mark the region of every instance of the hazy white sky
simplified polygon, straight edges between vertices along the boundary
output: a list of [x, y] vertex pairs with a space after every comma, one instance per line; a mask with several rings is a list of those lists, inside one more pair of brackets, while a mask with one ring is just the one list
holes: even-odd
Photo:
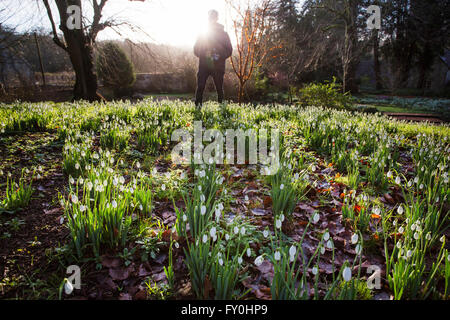
[[[121, 29], [121, 36], [111, 30], [102, 31], [99, 35], [99, 39], [126, 38], [143, 41], [154, 41], [161, 43], [184, 46], [192, 46], [197, 37], [204, 29], [207, 22], [207, 13], [211, 8], [220, 11], [220, 23], [224, 24], [230, 33], [225, 0], [148, 0], [144, 2], [123, 0], [109, 0], [104, 8], [104, 18], [113, 17], [121, 20], [128, 21], [141, 28], [145, 32], [132, 32], [128, 29]], [[50, 25], [43, 5], [37, 11], [36, 0], [0, 0], [0, 8], [4, 7], [11, 16], [8, 22], [16, 25], [20, 23], [22, 31], [34, 27], [43, 27], [49, 29]], [[58, 16], [55, 8], [54, 15]], [[88, 0], [83, 3], [89, 4]], [[146, 32], [151, 38], [146, 36]]]

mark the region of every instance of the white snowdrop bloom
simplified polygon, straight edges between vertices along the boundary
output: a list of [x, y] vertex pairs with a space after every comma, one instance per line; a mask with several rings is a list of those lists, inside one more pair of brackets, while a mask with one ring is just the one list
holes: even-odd
[[358, 233], [357, 235], [356, 233], [352, 235], [351, 240], [352, 244], [356, 244], [357, 243], [359, 238]]
[[203, 204], [204, 203], [206, 199], [204, 195], [202, 193], [200, 196], [200, 200]]
[[247, 248], [246, 253], [249, 258], [251, 255], [251, 249], [249, 248]]
[[240, 231], [241, 235], [245, 235], [246, 230], [245, 227], [241, 227]]
[[267, 229], [263, 231], [263, 234], [264, 238], [267, 238], [269, 234], [269, 232]]
[[290, 256], [294, 256], [295, 255], [297, 250], [295, 246], [291, 246], [289, 250], [289, 254]]
[[357, 244], [355, 248], [355, 251], [357, 255], [360, 255], [362, 251], [362, 246], [359, 244]]
[[187, 216], [184, 214], [182, 218], [185, 223], [187, 220]]
[[393, 176], [392, 172], [389, 170], [387, 174], [388, 179], [389, 178], [392, 178]]
[[418, 184], [417, 183], [419, 182], [419, 178], [417, 177], [414, 178], [414, 183]]
[[333, 249], [334, 245], [333, 247], [333, 242], [330, 240], [328, 240], [327, 244], [327, 248], [332, 249]]
[[401, 249], [401, 243], [399, 240], [396, 245], [397, 248], [400, 249]]
[[325, 249], [326, 248], [322, 247], [320, 249], [321, 254], [324, 254], [325, 253]]
[[80, 169], [80, 167], [79, 163], [76, 163], [75, 165], [75, 169], [78, 170]]
[[86, 211], [87, 207], [86, 209], [86, 206], [82, 205], [81, 204], [79, 208], [80, 212], [82, 212]]
[[201, 193], [202, 189], [202, 186], [200, 185], [199, 184], [198, 189]]
[[229, 234], [225, 234], [225, 239], [227, 242], [230, 238]]
[[139, 206], [139, 210], [142, 211], [143, 211], [143, 207], [141, 203]]
[[416, 228], [416, 224], [412, 224], [411, 227], [411, 231], [414, 231]]
[[281, 214], [280, 217], [281, 222], [284, 222], [285, 218], [284, 214]]
[[238, 259], [237, 260], [239, 265], [242, 264], [243, 260], [242, 257], [238, 257]]
[[62, 216], [59, 221], [61, 225], [62, 224], [64, 223], [64, 216]]
[[75, 185], [75, 179], [74, 181], [73, 177], [70, 177], [69, 179], [69, 183], [73, 185], [74, 183]]
[[248, 195], [245, 195], [245, 201], [248, 202], [249, 200], [249, 199]]
[[440, 242], [444, 243], [445, 241], [445, 235], [444, 235], [440, 238]]
[[211, 238], [212, 236], [214, 238], [216, 235], [216, 227], [212, 227], [210, 231]]
[[281, 259], [281, 255], [279, 251], [276, 251], [274, 255], [274, 259], [277, 261], [280, 261]]
[[399, 233], [403, 233], [404, 232], [404, 228], [402, 226], [398, 229]]
[[161, 186], [161, 190], [164, 191], [166, 190], [166, 188], [165, 184], [162, 184]]
[[326, 232], [323, 237], [324, 241], [328, 241], [330, 239], [330, 235], [329, 232]]
[[66, 280], [64, 285], [64, 289], [66, 294], [69, 295], [72, 293], [74, 288], [72, 284], [69, 280]]
[[343, 271], [343, 277], [344, 281], [348, 282], [349, 281], [352, 279], [352, 272], [350, 268], [349, 267], [345, 267]]
[[405, 212], [404, 211], [403, 206], [400, 205], [397, 209], [397, 213], [401, 215]]
[[276, 222], [276, 228], [279, 229], [281, 228], [282, 224], [281, 220], [277, 219]]
[[297, 173], [294, 175], [294, 179], [297, 180], [299, 179], [299, 173]]
[[259, 256], [255, 259], [254, 263], [256, 266], [260, 266], [263, 262], [264, 260], [263, 256]]
[[201, 206], [201, 215], [205, 215], [206, 213], [206, 206], [202, 205], [204, 206]]
[[205, 243], [208, 241], [208, 237], [205, 233], [205, 236], [204, 234], [202, 240], [204, 244]]
[[401, 180], [399, 176], [397, 176], [395, 180], [396, 185], [397, 184], [400, 184], [401, 182]]
[[377, 215], [380, 215], [381, 211], [382, 210], [378, 207], [374, 207], [373, 209], [373, 213]]
[[113, 208], [117, 208], [117, 203], [114, 199], [111, 203], [111, 204]]
[[71, 195], [71, 197], [72, 203], [77, 204], [78, 202], [79, 201], [77, 196], [75, 195]]
[[315, 213], [313, 217], [313, 223], [317, 223], [319, 221], [320, 217], [319, 213]]
[[424, 187], [424, 185], [422, 184], [421, 185], [420, 183], [419, 188], [421, 191]]
[[314, 266], [312, 269], [312, 271], [313, 275], [317, 275], [318, 274], [318, 270], [317, 266]]
[[412, 181], [408, 181], [407, 186], [410, 187], [412, 186]]
[[223, 260], [224, 259], [220, 258], [218, 260], [220, 266], [224, 265], [223, 264]]
[[283, 190], [284, 188], [284, 184], [281, 184], [280, 186], [280, 190]]
[[178, 242], [174, 242], [176, 243], [174, 244], [177, 249], [180, 247]]
[[429, 231], [426, 236], [426, 240], [429, 240], [427, 241], [431, 240], [432, 236], [431, 238], [431, 234]]
[[139, 169], [140, 169], [141, 165], [138, 161], [136, 164], [136, 168]]
[[410, 250], [408, 250], [407, 253], [407, 258], [410, 258], [412, 255], [414, 253]]
[[415, 232], [414, 235], [414, 239], [417, 240], [419, 239], [420, 235], [418, 232]]
[[316, 171], [316, 168], [314, 164], [311, 168], [311, 169], [313, 172]]

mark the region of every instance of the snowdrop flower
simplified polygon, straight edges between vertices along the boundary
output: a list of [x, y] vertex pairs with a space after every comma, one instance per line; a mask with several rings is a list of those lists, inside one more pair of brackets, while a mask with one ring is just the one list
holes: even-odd
[[320, 217], [319, 213], [315, 213], [313, 217], [313, 223], [317, 223], [319, 221]]
[[401, 182], [401, 180], [399, 176], [397, 176], [395, 180], [396, 185], [397, 184], [400, 184]]
[[318, 269], [315, 265], [312, 269], [312, 271], [313, 275], [317, 275], [318, 273]]
[[269, 234], [269, 232], [266, 228], [263, 232], [264, 239], [265, 238], [267, 238]]
[[249, 200], [249, 199], [248, 195], [245, 195], [245, 201], [248, 202]]
[[205, 243], [208, 241], [208, 237], [205, 233], [205, 236], [204, 234], [202, 240], [204, 244]]
[[210, 231], [210, 234], [213, 239], [216, 235], [216, 227], [212, 227]]
[[255, 260], [254, 262], [256, 266], [260, 266], [263, 262], [264, 260], [263, 256], [258, 256]]
[[202, 205], [204, 206], [201, 206], [201, 215], [205, 215], [206, 213], [206, 206]]
[[277, 219], [276, 222], [276, 228], [279, 229], [281, 228], [282, 224], [281, 220]]
[[73, 291], [74, 288], [71, 282], [67, 279], [66, 280], [64, 286], [65, 293], [68, 295], [70, 295]]
[[246, 253], [249, 258], [251, 255], [251, 249], [249, 248], [248, 247]]
[[204, 203], [206, 199], [204, 195], [202, 194], [201, 193], [200, 198], [201, 202]]
[[397, 209], [397, 213], [401, 215], [404, 213], [404, 210], [402, 206], [400, 205]]
[[426, 240], [429, 240], [427, 241], [431, 240], [431, 234], [429, 231], [426, 236]]
[[413, 252], [410, 250], [408, 250], [407, 253], [407, 258], [410, 258], [411, 257]]
[[356, 244], [357, 243], [359, 238], [358, 233], [357, 235], [356, 233], [352, 235], [351, 240], [352, 244]]
[[295, 246], [291, 246], [289, 250], [289, 254], [290, 256], [294, 256], [295, 255], [297, 250]]
[[221, 258], [220, 257], [218, 261], [220, 266], [224, 265], [223, 264], [223, 259]]
[[111, 204], [113, 208], [117, 208], [117, 203], [114, 199]]
[[414, 183], [416, 183], [417, 184], [419, 180], [419, 178], [417, 177], [414, 178]]
[[279, 251], [276, 251], [274, 257], [274, 258], [276, 261], [280, 261], [281, 259], [281, 255]]
[[242, 257], [238, 257], [238, 261], [237, 259], [239, 265], [242, 264], [243, 261]]
[[240, 231], [241, 235], [245, 235], [246, 229], [245, 231], [245, 227], [241, 227]]
[[167, 190], [166, 189], [166, 188], [165, 184], [162, 184], [161, 189], [163, 191]]
[[82, 205], [81, 204], [79, 208], [80, 212], [82, 212], [86, 211], [86, 206]]
[[62, 224], [64, 223], [64, 216], [62, 216], [59, 221], [61, 225]]
[[444, 235], [440, 238], [440, 242], [444, 243], [445, 241], [445, 235]]
[[402, 226], [398, 229], [399, 233], [403, 233], [404, 232], [404, 228]]
[[389, 178], [392, 178], [393, 176], [392, 172], [389, 170], [387, 174], [388, 179]]
[[79, 201], [77, 196], [75, 195], [71, 195], [71, 199], [74, 204], [77, 204], [78, 202]]
[[418, 232], [415, 232], [414, 235], [414, 239], [417, 240], [419, 239], [420, 235]]
[[328, 240], [327, 244], [327, 248], [332, 249], [333, 249], [333, 242], [330, 240]]
[[281, 184], [280, 186], [280, 190], [283, 190], [284, 188], [284, 184]]
[[321, 254], [324, 254], [325, 253], [325, 249], [326, 248], [322, 247], [320, 249]]
[[184, 214], [182, 218], [185, 223], [187, 220], [187, 216]]
[[236, 225], [234, 228], [234, 233], [237, 234], [239, 233], [239, 229]]
[[73, 185], [74, 183], [75, 185], [75, 182], [73, 178], [73, 177], [70, 176], [69, 181], [69, 183]]
[[139, 169], [140, 169], [141, 165], [138, 161], [136, 164], [136, 168]]
[[174, 242], [176, 243], [174, 244], [177, 249], [180, 247], [178, 242]]
[[229, 234], [225, 234], [225, 239], [227, 242], [230, 238]]
[[344, 281], [348, 282], [349, 281], [351, 280], [352, 276], [352, 272], [350, 268], [349, 267], [345, 267], [343, 271], [343, 277]]

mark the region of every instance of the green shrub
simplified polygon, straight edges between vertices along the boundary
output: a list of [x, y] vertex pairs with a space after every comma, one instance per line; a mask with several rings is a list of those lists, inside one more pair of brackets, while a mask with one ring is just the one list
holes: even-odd
[[99, 49], [97, 60], [97, 72], [99, 79], [103, 82], [104, 86], [113, 89], [115, 97], [117, 97], [131, 94], [131, 89], [136, 80], [136, 77], [133, 64], [126, 55], [124, 51], [116, 44], [112, 42], [108, 42]]
[[317, 83], [313, 83], [309, 84], [303, 88], [298, 91], [297, 96], [300, 105], [305, 106], [318, 106], [330, 108], [341, 109], [346, 109], [352, 106], [352, 97], [347, 93], [343, 94], [341, 85], [336, 82], [336, 78], [334, 78], [332, 82], [322, 83], [324, 84]]

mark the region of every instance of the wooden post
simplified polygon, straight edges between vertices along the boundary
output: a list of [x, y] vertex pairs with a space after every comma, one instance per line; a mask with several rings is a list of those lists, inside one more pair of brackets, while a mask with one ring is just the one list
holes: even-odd
[[39, 57], [40, 67], [43, 81], [43, 85], [45, 88], [46, 84], [46, 80], [43, 65], [40, 49], [39, 43], [38, 41], [36, 32], [34, 32], [34, 36], [37, 49], [38, 57]]

